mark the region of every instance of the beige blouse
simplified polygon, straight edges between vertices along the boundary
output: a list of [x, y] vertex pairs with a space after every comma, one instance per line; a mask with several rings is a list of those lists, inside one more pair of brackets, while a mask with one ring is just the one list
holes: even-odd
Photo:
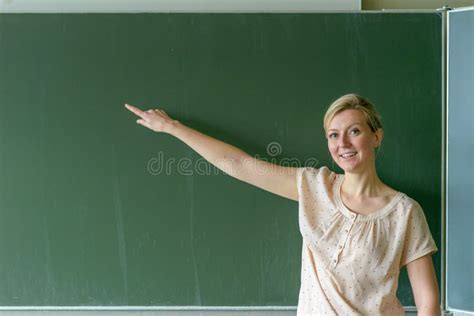
[[340, 196], [340, 189], [344, 176], [333, 172], [326, 167], [316, 168], [304, 167], [297, 170], [297, 184], [299, 196], [299, 226], [303, 238], [301, 280], [297, 315], [404, 315], [403, 308], [396, 296], [400, 268], [417, 258], [434, 253], [438, 250], [432, 237], [424, 214], [419, 204], [405, 194], [400, 192], [383, 208], [368, 215], [364, 215], [352, 212], [343, 203]]

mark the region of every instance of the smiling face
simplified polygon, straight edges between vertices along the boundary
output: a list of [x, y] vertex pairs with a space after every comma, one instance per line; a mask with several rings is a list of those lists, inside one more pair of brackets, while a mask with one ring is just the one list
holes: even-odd
[[383, 131], [380, 127], [374, 134], [367, 123], [367, 119], [361, 111], [353, 109], [347, 109], [336, 114], [330, 122], [327, 128], [326, 136], [328, 140], [328, 147], [333, 159], [345, 172], [356, 173], [362, 173], [370, 168], [375, 168], [375, 160], [374, 149], [379, 146], [383, 136]]

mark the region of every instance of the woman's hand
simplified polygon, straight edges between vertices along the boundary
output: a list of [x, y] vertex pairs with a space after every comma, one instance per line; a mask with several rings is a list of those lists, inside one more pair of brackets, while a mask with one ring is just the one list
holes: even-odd
[[145, 111], [143, 111], [131, 105], [125, 104], [125, 107], [136, 115], [140, 117], [136, 122], [156, 132], [164, 132], [168, 133], [171, 127], [175, 125], [177, 121], [172, 119], [162, 110], [156, 109], [152, 109]]

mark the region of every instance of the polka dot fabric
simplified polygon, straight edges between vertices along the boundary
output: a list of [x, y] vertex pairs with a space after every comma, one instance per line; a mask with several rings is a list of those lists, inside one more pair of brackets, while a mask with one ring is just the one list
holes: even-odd
[[432, 237], [424, 214], [419, 204], [405, 194], [398, 192], [385, 207], [368, 215], [351, 212], [343, 203], [339, 194], [344, 175], [335, 174], [325, 166], [319, 169], [306, 167], [297, 170], [297, 182], [299, 197], [299, 226], [303, 238], [301, 280], [297, 315], [404, 315], [403, 307], [396, 296], [400, 268], [412, 261], [428, 254], [433, 254], [438, 250]]

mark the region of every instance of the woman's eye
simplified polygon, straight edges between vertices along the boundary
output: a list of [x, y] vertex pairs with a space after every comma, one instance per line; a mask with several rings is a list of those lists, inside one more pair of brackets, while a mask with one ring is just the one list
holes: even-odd
[[331, 133], [330, 135], [329, 133], [329, 138], [333, 138], [338, 135], [335, 133]]
[[355, 130], [351, 130], [351, 134], [356, 135], [360, 132], [359, 131], [358, 129], [353, 129]]

